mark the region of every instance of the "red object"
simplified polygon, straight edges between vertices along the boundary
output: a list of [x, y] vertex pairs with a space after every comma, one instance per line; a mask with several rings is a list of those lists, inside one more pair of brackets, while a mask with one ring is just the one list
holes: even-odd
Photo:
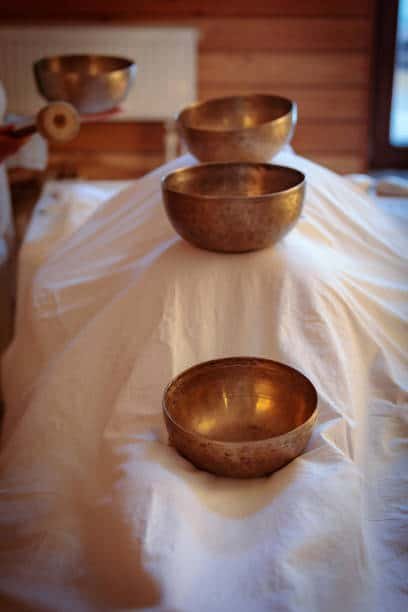
[[28, 134], [26, 132], [22, 133], [21, 132], [16, 134], [14, 131], [15, 127], [11, 125], [5, 126], [0, 126], [0, 163], [10, 156], [16, 153], [25, 143], [32, 134], [32, 132]]
[[119, 115], [122, 111], [121, 107], [117, 106], [112, 109], [111, 110], [97, 113], [81, 114], [81, 122], [96, 122], [105, 120], [109, 120], [113, 115]]

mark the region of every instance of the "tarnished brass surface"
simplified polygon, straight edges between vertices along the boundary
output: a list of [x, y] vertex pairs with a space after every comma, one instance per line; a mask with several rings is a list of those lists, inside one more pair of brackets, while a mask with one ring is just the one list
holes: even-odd
[[163, 411], [170, 442], [183, 455], [199, 468], [224, 476], [235, 477], [258, 477], [275, 471], [299, 455], [307, 444], [317, 417], [317, 393], [311, 382], [297, 370], [283, 364], [265, 359], [245, 357], [234, 357], [201, 363], [187, 370], [174, 379], [165, 390], [163, 401]]
[[137, 69], [133, 62], [124, 58], [94, 55], [64, 55], [40, 59], [34, 63], [34, 72], [38, 90], [45, 99], [49, 101], [61, 100], [70, 103], [81, 113], [90, 113], [105, 112], [114, 108], [124, 100], [135, 78]]
[[164, 178], [162, 184], [163, 197], [166, 211], [170, 221], [177, 232], [186, 240], [199, 247], [210, 250], [226, 252], [243, 252], [264, 248], [276, 242], [289, 232], [296, 222], [302, 210], [304, 194], [305, 178], [303, 174], [295, 169], [270, 164], [234, 162], [236, 163], [203, 164], [177, 170]]
[[210, 100], [192, 105], [182, 110], [177, 119], [178, 128], [190, 152], [201, 161], [241, 161], [268, 162], [286, 144], [291, 140], [297, 120], [297, 106], [295, 102], [278, 96], [255, 94], [253, 95], [235, 96]]

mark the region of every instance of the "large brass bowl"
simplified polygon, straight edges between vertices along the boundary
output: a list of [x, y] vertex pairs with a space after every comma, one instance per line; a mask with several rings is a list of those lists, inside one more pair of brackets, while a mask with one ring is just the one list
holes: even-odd
[[243, 252], [264, 248], [273, 244], [289, 232], [296, 222], [301, 212], [304, 198], [305, 178], [303, 174], [295, 169], [271, 164], [249, 163], [203, 164], [177, 170], [164, 178], [162, 184], [163, 197], [166, 211], [170, 221], [175, 229], [184, 239], [197, 246], [205, 249], [224, 252]]
[[266, 475], [282, 467], [301, 453], [307, 445], [317, 418], [317, 393], [311, 382], [298, 371], [284, 364], [265, 359], [245, 357], [234, 357], [201, 363], [187, 370], [175, 378], [165, 390], [163, 401], [163, 411], [170, 442], [185, 457], [198, 467], [222, 476], [247, 478]]
[[34, 63], [34, 72], [38, 90], [47, 101], [54, 101], [58, 100], [68, 102], [74, 106], [80, 113], [92, 113], [105, 112], [113, 109], [124, 100], [135, 78], [137, 69], [135, 64], [128, 59], [110, 56], [90, 55], [63, 55], [52, 57], [44, 58]]
[[297, 106], [295, 102], [279, 96], [258, 94], [254, 95], [237, 96], [215, 99], [192, 105], [182, 110], [177, 119], [178, 127], [182, 137], [191, 153], [201, 161], [241, 161], [268, 162], [286, 144], [291, 140], [297, 120]]

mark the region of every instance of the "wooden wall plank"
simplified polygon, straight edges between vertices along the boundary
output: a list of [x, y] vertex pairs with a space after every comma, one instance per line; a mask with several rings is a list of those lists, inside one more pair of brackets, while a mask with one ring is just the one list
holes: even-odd
[[[140, 0], [133, 2], [126, 0], [83, 0], [79, 3], [56, 3], [49, 0], [16, 0], [12, 3], [0, 0], [0, 19], [20, 23], [107, 23], [145, 25], [186, 25], [196, 27], [200, 32], [198, 66], [198, 99], [255, 92], [280, 94], [297, 101], [299, 109], [299, 121], [293, 144], [297, 151], [339, 172], [359, 172], [365, 169], [368, 154], [368, 116], [370, 89], [370, 68], [375, 0], [267, 0], [234, 0], [222, 3], [217, 0]], [[51, 149], [51, 166], [54, 172], [58, 165], [69, 174], [70, 170], [88, 178], [131, 178], [151, 169], [163, 161], [164, 128], [156, 123], [126, 123], [83, 126], [79, 137], [71, 143]]]
[[301, 155], [319, 164], [326, 167], [335, 172], [341, 174], [360, 173], [366, 171], [366, 164], [364, 158], [360, 155], [350, 154], [338, 154], [324, 153], [318, 154], [308, 151], [304, 151]]
[[115, 180], [125, 180], [139, 177], [164, 163], [164, 154], [140, 152], [131, 153], [83, 152], [73, 152], [68, 155], [63, 152], [55, 152], [51, 153], [47, 170], [48, 177], [65, 178], [80, 178], [92, 180], [106, 179]]
[[[51, 151], [63, 155], [93, 153], [104, 153], [117, 154], [125, 153], [134, 154], [142, 152], [149, 156], [161, 153], [163, 149], [163, 141], [164, 129], [162, 124], [158, 123], [145, 124], [136, 122], [124, 124], [113, 123], [99, 124], [89, 124], [81, 127], [81, 131], [76, 139], [66, 144], [52, 145]], [[347, 122], [323, 122], [319, 120], [309, 120], [300, 116], [293, 140], [293, 145], [301, 150], [306, 148], [310, 151], [364, 151], [366, 141], [367, 121]], [[140, 136], [150, 132], [152, 136], [142, 140]]]
[[367, 117], [369, 90], [364, 88], [345, 88], [341, 87], [325, 88], [300, 88], [283, 85], [276, 87], [266, 84], [257, 84], [255, 89], [252, 84], [245, 83], [240, 85], [232, 84], [206, 84], [199, 89], [199, 98], [203, 100], [218, 97], [253, 93], [263, 93], [280, 95], [295, 101], [298, 105], [298, 113], [301, 120], [307, 119], [332, 120], [348, 120], [355, 121], [361, 119], [365, 121]]
[[3, 20], [64, 20], [68, 19], [109, 21], [118, 20], [127, 22], [151, 19], [161, 20], [166, 19], [177, 20], [188, 17], [238, 17], [242, 18], [253, 17], [305, 16], [341, 17], [352, 16], [370, 16], [374, 0], [298, 0], [294, 1], [282, 0], [231, 0], [224, 2], [216, 0], [140, 0], [132, 2], [128, 0], [85, 0], [78, 2], [59, 3], [52, 0], [16, 0], [12, 2], [1, 0], [1, 16]]
[[292, 144], [296, 150], [312, 152], [346, 152], [363, 155], [366, 147], [367, 137], [367, 122], [363, 123], [333, 123], [311, 122], [304, 122], [300, 121], [295, 132]]
[[[71, 177], [92, 180], [110, 179], [115, 180], [123, 180], [137, 178], [152, 170], [165, 161], [161, 156], [149, 156], [137, 154], [77, 154], [68, 160], [65, 156], [56, 153], [51, 156], [47, 171], [47, 175], [67, 178]], [[336, 153], [317, 153], [313, 151], [304, 151], [300, 154], [336, 172], [343, 173], [363, 172], [366, 167], [360, 155]]]
[[342, 85], [346, 87], [355, 86], [367, 86], [369, 81], [369, 60], [366, 53], [352, 53], [344, 54], [328, 53], [324, 54], [308, 53], [279, 53], [255, 52], [230, 54], [226, 52], [215, 52], [201, 55], [199, 59], [199, 79], [201, 91], [208, 85], [221, 84], [238, 84], [243, 82], [254, 87], [259, 83], [269, 83], [277, 87], [282, 85], [303, 86], [310, 88], [314, 86], [328, 87]]
[[109, 152], [114, 153], [143, 151], [149, 153], [162, 151], [164, 146], [164, 127], [162, 123], [158, 122], [128, 122], [117, 122], [103, 123], [95, 122], [81, 125], [80, 132], [76, 138], [68, 143], [60, 144], [53, 144], [50, 149], [55, 152], [68, 153], [73, 151], [90, 152]]
[[[68, 157], [61, 153], [52, 153], [46, 175], [50, 177], [67, 178], [72, 177], [93, 180], [107, 179], [116, 180], [123, 180], [137, 178], [152, 170], [165, 161], [161, 155], [134, 154], [126, 153], [119, 154], [95, 153], [76, 153]], [[364, 160], [362, 156], [354, 153], [333, 153], [325, 152], [321, 153], [307, 150], [303, 151], [295, 150], [301, 155], [338, 173], [345, 173], [362, 172], [366, 169]]]
[[219, 51], [235, 52], [254, 51], [305, 51], [310, 52], [323, 51], [361, 51], [369, 49], [371, 41], [371, 30], [369, 20], [360, 18], [347, 19], [325, 18], [301, 18], [280, 17], [272, 19], [248, 19], [230, 18], [189, 20], [187, 24], [200, 29], [200, 53]]

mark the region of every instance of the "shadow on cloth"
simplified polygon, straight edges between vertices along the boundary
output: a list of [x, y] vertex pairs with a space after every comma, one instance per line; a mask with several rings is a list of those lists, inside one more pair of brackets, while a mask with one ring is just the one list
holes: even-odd
[[198, 469], [186, 459], [179, 455], [175, 448], [157, 441], [149, 443], [145, 458], [158, 464], [166, 470], [183, 479], [206, 507], [211, 511], [225, 517], [235, 519], [241, 519], [259, 512], [275, 498], [279, 497], [297, 476], [298, 468], [296, 460], [271, 475], [259, 478], [247, 479], [236, 479], [217, 476]]
[[119, 483], [122, 476], [118, 455], [104, 442], [98, 467], [99, 474], [103, 475], [102, 482], [98, 485], [94, 496], [85, 491], [79, 504], [78, 512], [84, 560], [85, 573], [78, 581], [79, 588], [86, 591], [98, 610], [143, 609], [153, 607], [160, 603], [161, 597], [160, 587], [144, 566], [142, 556], [142, 543], [136, 535], [132, 524], [133, 516], [127, 515], [123, 505]]

